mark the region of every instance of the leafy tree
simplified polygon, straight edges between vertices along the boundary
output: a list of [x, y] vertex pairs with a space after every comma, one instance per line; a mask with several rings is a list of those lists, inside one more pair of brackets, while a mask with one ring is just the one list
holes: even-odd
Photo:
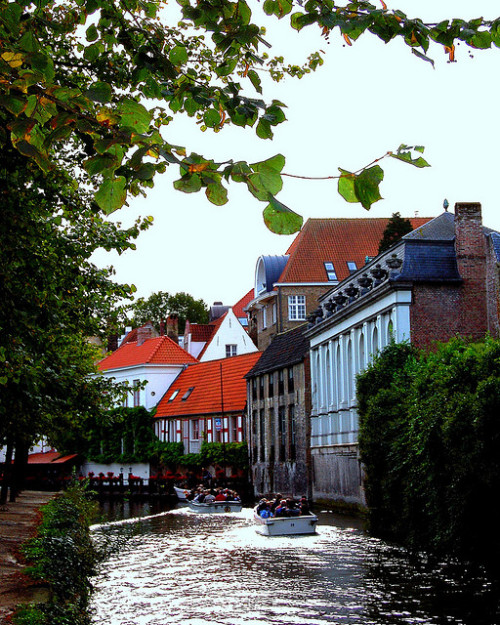
[[411, 222], [406, 218], [402, 218], [399, 212], [397, 212], [392, 214], [384, 231], [379, 245], [378, 254], [386, 250], [401, 239], [406, 234], [412, 231], [413, 229]]
[[[109, 385], [102, 379], [88, 377], [95, 371], [96, 350], [87, 339], [104, 334], [107, 317], [117, 302], [130, 296], [130, 286], [113, 284], [110, 271], [98, 269], [89, 260], [94, 250], [100, 247], [122, 251], [134, 246], [132, 241], [150, 222], [138, 222], [126, 231], [106, 222], [94, 202], [61, 168], [44, 173], [30, 160], [6, 144], [0, 171], [2, 227], [0, 231], [0, 411], [0, 444], [7, 444], [8, 460], [16, 449], [16, 475], [22, 477], [21, 466], [30, 446], [44, 434], [56, 446], [70, 428], [76, 428], [112, 397]], [[1, 126], [0, 135], [5, 137], [6, 128]], [[7, 497], [5, 487], [1, 499]]]
[[208, 310], [206, 304], [202, 299], [196, 300], [189, 294], [182, 292], [172, 295], [166, 292], [161, 292], [153, 293], [148, 299], [140, 298], [130, 305], [128, 309], [132, 316], [132, 322], [135, 327], [141, 326], [148, 321], [151, 321], [159, 332], [161, 322], [165, 321], [169, 315], [177, 315], [179, 331], [182, 335], [184, 331], [186, 319], [194, 323], [208, 323]]
[[[290, 66], [281, 58], [270, 58], [264, 28], [258, 24], [246, 0], [177, 0], [183, 18], [176, 24], [169, 23], [171, 8], [159, 0], [70, 0], [56, 4], [47, 0], [2, 0], [0, 6], [0, 109], [11, 136], [2, 138], [46, 172], [62, 167], [71, 173], [83, 166], [99, 207], [107, 214], [126, 204], [127, 197], [143, 193], [153, 185], [154, 176], [172, 166], [181, 174], [173, 186], [186, 194], [204, 190], [209, 201], [220, 206], [226, 202], [229, 182], [244, 183], [255, 198], [265, 203], [264, 220], [273, 231], [290, 233], [299, 229], [303, 219], [276, 198], [283, 184], [285, 156], [278, 154], [256, 163], [228, 160], [221, 163], [168, 141], [168, 126], [175, 114], [186, 113], [204, 130], [219, 131], [229, 124], [253, 128], [261, 139], [271, 139], [275, 127], [286, 120], [283, 102], [263, 100], [262, 72], [279, 81], [285, 74], [301, 77], [322, 64], [321, 52], [312, 53], [303, 66]], [[291, 0], [266, 0], [262, 6], [266, 15], [281, 19], [288, 17], [292, 28], [317, 27], [326, 39], [337, 31], [348, 46], [364, 34], [371, 33], [386, 43], [398, 37], [418, 57], [431, 64], [430, 45], [437, 44], [455, 61], [455, 43], [463, 42], [478, 50], [500, 45], [500, 21], [448, 19], [432, 25], [399, 11], [360, 0], [341, 5], [331, 0], [311, 0], [304, 3]], [[427, 166], [421, 146], [401, 146], [353, 173], [339, 167], [338, 191], [349, 202], [359, 202], [367, 209], [380, 198], [379, 186], [384, 174], [379, 162], [387, 156], [420, 167]], [[56, 159], [63, 146], [69, 148], [64, 164]]]

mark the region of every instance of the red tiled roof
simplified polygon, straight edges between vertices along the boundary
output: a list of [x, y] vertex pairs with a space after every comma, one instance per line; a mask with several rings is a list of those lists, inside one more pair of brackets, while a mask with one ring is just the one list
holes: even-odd
[[[378, 248], [389, 218], [327, 218], [325, 219], [309, 219], [290, 246], [287, 252], [290, 256], [289, 260], [279, 280], [280, 283], [295, 283], [328, 282], [324, 262], [333, 262], [338, 281], [341, 281], [349, 276], [347, 261], [354, 261], [358, 269], [365, 265], [365, 256], [377, 256]], [[428, 222], [431, 218], [408, 218], [414, 229], [419, 227]]]
[[197, 362], [197, 359], [192, 356], [166, 335], [154, 338], [147, 339], [139, 346], [136, 341], [123, 344], [116, 350], [98, 363], [98, 368], [102, 371], [119, 368], [144, 364], [171, 364], [175, 365], [180, 364], [188, 364]]
[[248, 293], [241, 298], [232, 308], [234, 313], [237, 318], [241, 318], [246, 317], [246, 312], [245, 314], [244, 309], [248, 303], [254, 299], [254, 290], [253, 288], [248, 291]]
[[[261, 356], [261, 351], [234, 357], [198, 363], [189, 367], [179, 375], [157, 406], [156, 417], [174, 417], [178, 415], [192, 415], [219, 414], [223, 412], [232, 412], [244, 410], [246, 403], [246, 381], [244, 377], [250, 370]], [[193, 389], [186, 400], [181, 399], [191, 387]], [[168, 400], [177, 389], [179, 391], [173, 400]]]
[[214, 328], [213, 325], [207, 324], [190, 324], [191, 338], [193, 342], [205, 342], [209, 340], [212, 336], [214, 332]]

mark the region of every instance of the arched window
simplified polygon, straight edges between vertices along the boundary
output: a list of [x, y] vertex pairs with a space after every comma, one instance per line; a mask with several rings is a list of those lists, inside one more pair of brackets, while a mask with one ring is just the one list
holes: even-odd
[[372, 351], [371, 356], [373, 357], [377, 353], [379, 349], [378, 338], [378, 330], [376, 326], [373, 328], [372, 339]]
[[336, 404], [337, 408], [338, 408], [343, 398], [342, 387], [342, 382], [341, 359], [341, 354], [340, 345], [337, 345], [336, 354], [336, 359], [335, 368], [336, 374], [335, 378], [336, 396]]
[[333, 382], [331, 368], [331, 364], [330, 349], [331, 348], [327, 347], [325, 355], [326, 361], [325, 365], [326, 373], [325, 377], [326, 395], [326, 406], [329, 407], [332, 401], [332, 390]]
[[361, 331], [359, 338], [359, 371], [362, 371], [365, 367], [365, 340], [364, 335]]
[[395, 341], [394, 330], [394, 325], [392, 319], [389, 319], [387, 326], [387, 344], [389, 344]]
[[354, 375], [353, 356], [352, 341], [349, 339], [347, 347], [347, 398], [349, 403], [353, 397], [354, 383]]

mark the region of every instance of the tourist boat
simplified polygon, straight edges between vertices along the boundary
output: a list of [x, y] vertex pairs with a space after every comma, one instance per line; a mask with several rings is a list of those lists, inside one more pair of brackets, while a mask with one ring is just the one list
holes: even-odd
[[187, 501], [189, 508], [198, 513], [221, 513], [240, 512], [243, 506], [241, 501], [215, 501], [208, 503], [201, 503], [193, 501]]
[[256, 507], [254, 510], [254, 520], [256, 527], [256, 532], [265, 536], [277, 536], [298, 535], [315, 534], [318, 517], [313, 514], [291, 517], [275, 517], [263, 518], [258, 515]]
[[177, 496], [179, 500], [183, 501], [187, 500], [187, 497], [190, 491], [188, 489], [175, 486], [174, 487], [174, 491]]

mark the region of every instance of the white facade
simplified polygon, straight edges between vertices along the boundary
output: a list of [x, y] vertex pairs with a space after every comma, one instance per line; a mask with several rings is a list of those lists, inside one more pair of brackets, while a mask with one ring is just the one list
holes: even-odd
[[[118, 383], [122, 383], [127, 382], [131, 389], [127, 402], [127, 407], [142, 406], [149, 410], [156, 406], [159, 401], [179, 374], [183, 371], [186, 365], [165, 365], [141, 364], [139, 365], [105, 370], [101, 372], [104, 377], [113, 379]], [[146, 383], [145, 387], [134, 391], [133, 388], [138, 383]]]
[[384, 297], [362, 308], [331, 325], [323, 323], [323, 330], [311, 338], [311, 371], [312, 393], [311, 434], [311, 446], [340, 445], [357, 443], [358, 419], [356, 408], [355, 380], [357, 374], [364, 370], [376, 353], [393, 341], [400, 342], [410, 339], [410, 313], [411, 293], [407, 290], [389, 291]]
[[[256, 352], [257, 348], [244, 328], [230, 307], [220, 324], [217, 331], [211, 339], [200, 359], [201, 362], [210, 361], [237, 355]], [[190, 352], [196, 357], [196, 353]], [[198, 353], [201, 352], [201, 348]]]

